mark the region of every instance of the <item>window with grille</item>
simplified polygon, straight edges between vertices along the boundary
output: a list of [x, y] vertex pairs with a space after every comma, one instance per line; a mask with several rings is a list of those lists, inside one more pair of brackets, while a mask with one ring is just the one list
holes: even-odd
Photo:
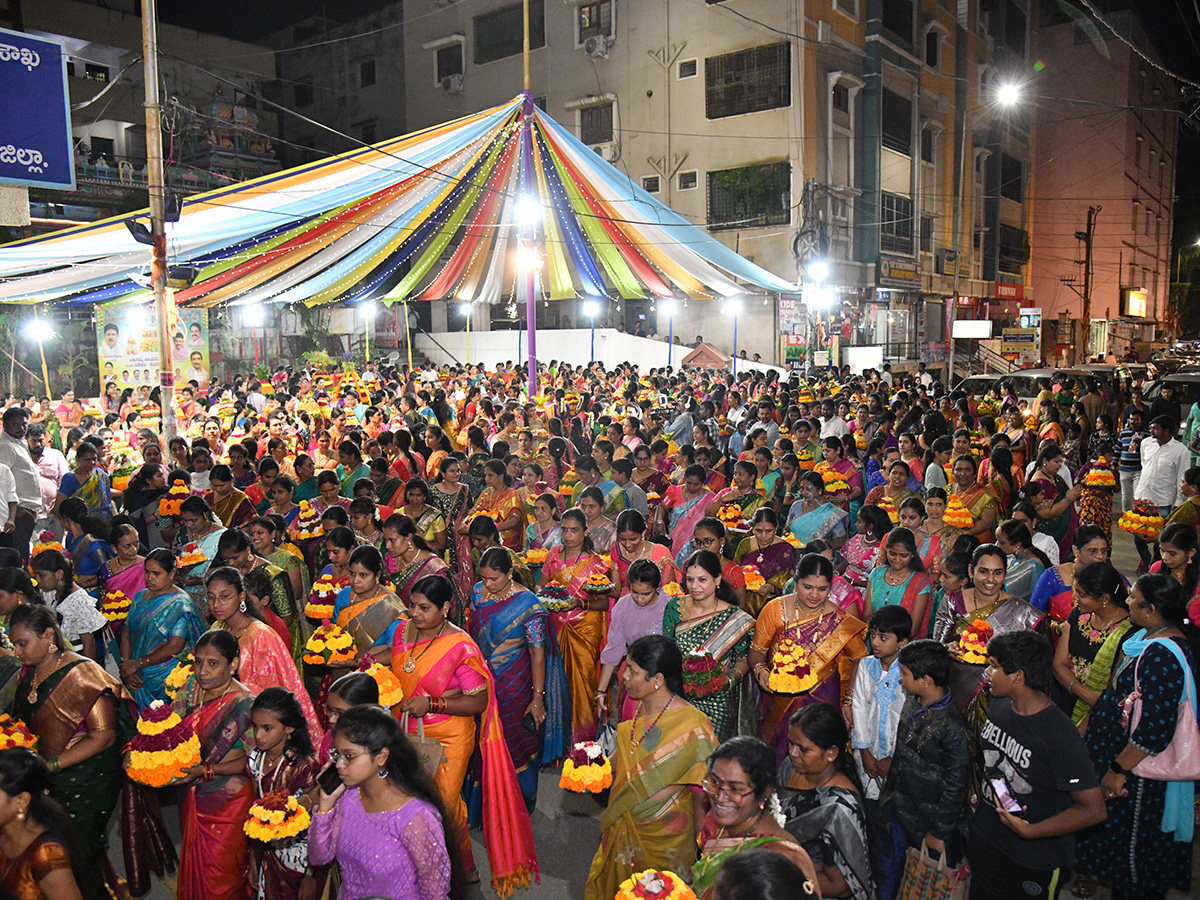
[[583, 143], [593, 145], [608, 142], [613, 139], [613, 107], [612, 103], [580, 108], [580, 138]]
[[785, 162], [714, 171], [708, 173], [708, 227], [713, 230], [786, 224], [790, 222], [790, 199], [791, 165]]
[[642, 179], [642, 186], [645, 191], [652, 194], [656, 194], [660, 192], [660, 177], [656, 175], [654, 176], [644, 176]]
[[841, 83], [833, 85], [831, 93], [831, 101], [834, 110], [845, 113], [849, 113], [849, 90], [847, 86]]
[[[524, 32], [522, 3], [517, 3], [476, 17], [473, 21], [474, 63], [481, 64], [522, 53]], [[545, 45], [544, 0], [529, 0], [530, 16], [530, 49], [538, 49]]]
[[911, 156], [912, 103], [910, 99], [885, 88], [882, 92], [882, 145], [886, 148]]
[[376, 65], [374, 59], [360, 61], [359, 68], [359, 86], [363, 88], [375, 85], [376, 81]]
[[706, 58], [705, 66], [706, 117], [713, 119], [790, 106], [791, 102], [791, 45], [784, 42]]
[[579, 30], [579, 41], [583, 42], [589, 37], [602, 35], [607, 36], [612, 36], [612, 0], [600, 0], [600, 2], [585, 3], [577, 8], [577, 18]]
[[295, 107], [303, 107], [312, 106], [314, 99], [313, 84], [311, 78], [297, 82], [293, 86], [293, 99]]
[[909, 197], [883, 192], [880, 203], [880, 248], [889, 252], [912, 253], [913, 221], [913, 202]]
[[678, 64], [678, 78], [683, 79], [695, 77], [698, 73], [698, 59], [690, 59], [682, 61]]
[[439, 83], [444, 78], [454, 75], [460, 75], [464, 73], [463, 45], [457, 42], [441, 48], [436, 51], [436, 79]]
[[678, 176], [678, 186], [679, 190], [691, 190], [698, 187], [698, 172], [694, 170], [689, 171], [680, 172]]
[[1024, 167], [1021, 161], [1005, 153], [1001, 153], [1001, 176], [1000, 193], [1002, 197], [1018, 202], [1023, 201], [1023, 187]]
[[109, 68], [106, 66], [90, 63], [85, 63], [84, 70], [84, 76], [87, 80], [91, 80], [103, 83], [108, 83], [110, 75]]
[[932, 216], [922, 216], [920, 223], [920, 237], [919, 239], [920, 251], [924, 253], [933, 253], [933, 247], [934, 219]]

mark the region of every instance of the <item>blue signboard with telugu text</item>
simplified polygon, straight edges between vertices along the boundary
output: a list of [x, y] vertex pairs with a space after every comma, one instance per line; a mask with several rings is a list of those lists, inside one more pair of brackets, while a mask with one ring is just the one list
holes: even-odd
[[0, 183], [17, 184], [75, 190], [75, 175], [65, 53], [63, 47], [54, 41], [0, 28]]

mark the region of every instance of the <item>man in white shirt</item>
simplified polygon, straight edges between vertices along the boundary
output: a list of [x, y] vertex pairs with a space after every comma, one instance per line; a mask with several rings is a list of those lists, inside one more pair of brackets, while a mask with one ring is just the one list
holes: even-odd
[[30, 455], [25, 439], [30, 412], [22, 407], [9, 407], [3, 414], [3, 430], [0, 434], [0, 462], [7, 466], [14, 478], [17, 497], [17, 507], [5, 530], [9, 540], [8, 544], [19, 552], [24, 560], [28, 559], [31, 538], [36, 520], [42, 509], [40, 474]]
[[46, 433], [45, 426], [41, 424], [32, 424], [27, 428], [26, 440], [30, 456], [40, 473], [42, 506], [36, 525], [39, 531], [50, 529], [58, 537], [62, 537], [62, 525], [51, 515], [60, 482], [69, 469], [63, 454], [55, 448], [46, 446]]
[[18, 504], [15, 479], [11, 470], [8, 466], [0, 463], [0, 527], [4, 534], [11, 534], [15, 527]]
[[[1161, 415], [1154, 418], [1150, 424], [1151, 440], [1143, 440], [1141, 446], [1142, 469], [1133, 492], [1134, 500], [1146, 500], [1157, 507], [1160, 515], [1166, 518], [1176, 506], [1183, 502], [1181, 487], [1184, 472], [1191, 466], [1191, 456], [1186, 446], [1174, 438], [1175, 423], [1169, 416]], [[1144, 564], [1139, 569], [1139, 574], [1149, 567], [1152, 558], [1149, 546], [1135, 534], [1135, 545]]]
[[886, 384], [889, 389], [892, 387], [893, 381], [890, 364], [884, 364], [882, 373], [880, 375], [880, 381]]
[[835, 405], [832, 400], [825, 400], [822, 405], [822, 426], [820, 436], [822, 440], [831, 437], [841, 438], [850, 432], [844, 419], [837, 415]]

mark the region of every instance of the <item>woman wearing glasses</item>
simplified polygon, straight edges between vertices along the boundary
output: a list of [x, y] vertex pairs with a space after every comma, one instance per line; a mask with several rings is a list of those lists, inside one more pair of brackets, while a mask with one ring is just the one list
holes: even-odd
[[585, 900], [608, 900], [615, 895], [621, 882], [636, 872], [653, 869], [677, 871], [695, 862], [696, 809], [692, 787], [700, 784], [705, 774], [705, 761], [717, 742], [708, 717], [685, 701], [682, 696], [682, 655], [677, 645], [661, 635], [647, 635], [633, 642], [628, 649], [626, 670], [621, 677], [628, 696], [639, 703], [636, 717], [617, 726], [617, 749], [612, 756], [613, 782], [609, 803], [601, 819], [602, 843], [594, 858], [585, 891]]

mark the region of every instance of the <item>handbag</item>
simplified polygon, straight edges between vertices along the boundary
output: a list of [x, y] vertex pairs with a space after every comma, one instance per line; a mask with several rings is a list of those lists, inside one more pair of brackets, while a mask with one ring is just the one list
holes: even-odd
[[435, 777], [439, 766], [448, 760], [441, 744], [436, 738], [430, 738], [425, 735], [423, 718], [418, 718], [417, 734], [413, 735], [408, 732], [408, 713], [403, 713], [400, 722], [403, 732], [415, 749], [422, 766], [431, 777]]
[[957, 869], [951, 868], [942, 857], [936, 859], [931, 856], [923, 839], [920, 849], [910, 847], [907, 851], [905, 867], [897, 900], [963, 900], [967, 896], [970, 880], [970, 868], [965, 863]]
[[[1181, 650], [1172, 640], [1152, 641], [1161, 644], [1173, 653], [1184, 671], [1185, 684], [1177, 709], [1176, 728], [1170, 744], [1160, 754], [1146, 757], [1131, 770], [1136, 776], [1157, 781], [1194, 781], [1200, 779], [1200, 730], [1197, 723], [1194, 702], [1195, 688], [1190, 666]], [[1130, 735], [1136, 730], [1141, 717], [1142, 699], [1138, 670], [1142, 656], [1140, 655], [1135, 663], [1133, 691], [1120, 703], [1127, 718]]]

